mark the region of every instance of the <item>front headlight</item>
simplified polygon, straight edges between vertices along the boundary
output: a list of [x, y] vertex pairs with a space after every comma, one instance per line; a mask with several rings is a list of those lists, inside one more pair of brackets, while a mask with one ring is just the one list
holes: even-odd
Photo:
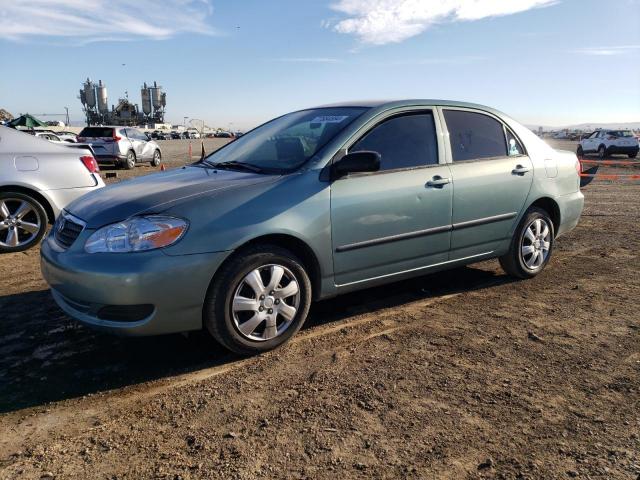
[[107, 252], [112, 253], [121, 253], [145, 251], [166, 247], [172, 245], [182, 238], [188, 227], [188, 221], [175, 217], [156, 215], [133, 217], [126, 221], [106, 226], [98, 230], [89, 237], [85, 244], [85, 251], [89, 253]]

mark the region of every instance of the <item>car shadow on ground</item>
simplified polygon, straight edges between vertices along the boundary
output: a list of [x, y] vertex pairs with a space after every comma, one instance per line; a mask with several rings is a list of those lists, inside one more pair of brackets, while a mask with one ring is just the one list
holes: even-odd
[[[187, 336], [175, 335], [141, 338], [126, 338], [93, 331], [71, 320], [55, 304], [48, 290], [43, 290], [0, 297], [0, 386], [0, 413], [8, 412], [52, 402], [173, 376], [219, 365], [235, 360], [239, 357], [222, 349], [204, 331]], [[478, 267], [466, 267], [349, 294], [314, 304], [305, 328], [312, 328], [360, 314], [375, 312], [386, 308], [399, 307], [409, 302], [460, 292], [486, 288], [514, 280], [510, 278]]]

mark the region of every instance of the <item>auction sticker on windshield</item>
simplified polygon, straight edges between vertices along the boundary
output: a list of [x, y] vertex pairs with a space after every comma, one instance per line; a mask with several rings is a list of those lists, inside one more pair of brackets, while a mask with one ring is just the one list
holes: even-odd
[[317, 116], [310, 122], [313, 123], [340, 123], [349, 117], [347, 116]]

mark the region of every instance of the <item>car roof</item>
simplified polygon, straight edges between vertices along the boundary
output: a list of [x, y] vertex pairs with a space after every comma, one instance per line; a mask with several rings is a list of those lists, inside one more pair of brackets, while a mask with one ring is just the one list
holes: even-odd
[[392, 108], [408, 106], [417, 106], [421, 105], [430, 106], [440, 106], [478, 109], [502, 114], [491, 107], [479, 104], [467, 102], [437, 99], [401, 99], [399, 100], [361, 100], [333, 103], [318, 106], [314, 108], [358, 107], [371, 108]]

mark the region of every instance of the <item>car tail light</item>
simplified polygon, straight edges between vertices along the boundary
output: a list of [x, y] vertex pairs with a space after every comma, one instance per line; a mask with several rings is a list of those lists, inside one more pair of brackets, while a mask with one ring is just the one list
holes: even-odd
[[80, 159], [84, 165], [89, 171], [91, 173], [95, 173], [100, 171], [97, 162], [93, 156], [89, 155], [85, 156], [80, 157]]
[[85, 137], [77, 137], [77, 141], [80, 143], [84, 143], [86, 141]]
[[575, 167], [578, 174], [579, 176], [582, 172], [582, 165], [580, 160], [579, 158], [576, 160]]

